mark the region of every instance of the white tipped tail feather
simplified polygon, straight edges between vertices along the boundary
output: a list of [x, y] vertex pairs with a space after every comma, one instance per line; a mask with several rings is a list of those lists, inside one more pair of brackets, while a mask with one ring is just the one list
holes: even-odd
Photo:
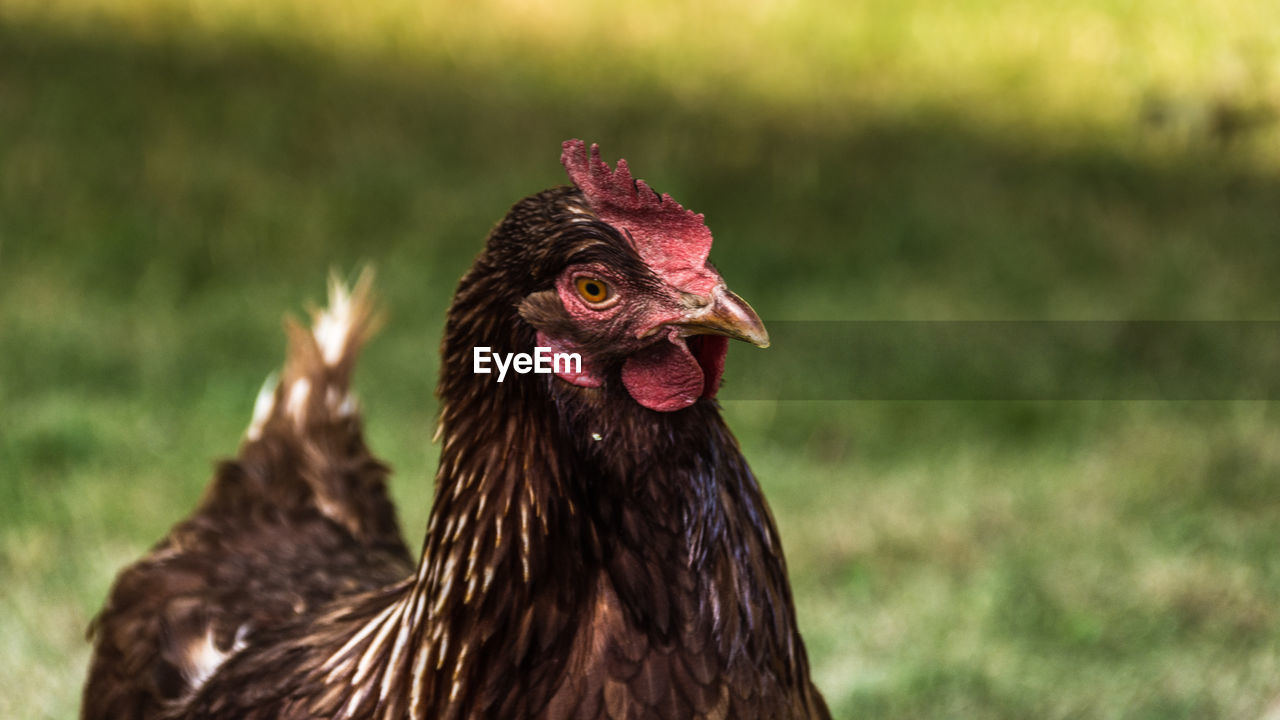
[[261, 438], [263, 427], [272, 413], [275, 403], [274, 399], [279, 381], [279, 372], [273, 372], [265, 380], [255, 400], [251, 422], [246, 432], [246, 438], [250, 441], [255, 441]]
[[251, 442], [259, 441], [268, 427], [275, 427], [278, 420], [288, 421], [294, 432], [301, 432], [309, 423], [331, 421], [355, 416], [359, 405], [350, 388], [351, 374], [359, 351], [376, 330], [380, 321], [372, 297], [373, 271], [366, 267], [350, 289], [334, 272], [329, 279], [328, 307], [312, 311], [312, 329], [308, 331], [291, 318], [286, 321], [289, 349], [283, 373], [269, 376], [257, 396], [251, 422], [246, 432], [246, 439]]
[[[320, 349], [324, 362], [329, 365], [335, 365], [340, 361], [349, 340], [356, 317], [352, 294], [335, 274], [331, 274], [329, 281], [329, 303], [326, 309], [315, 314], [314, 319], [313, 335]], [[362, 275], [361, 282], [366, 277]]]
[[289, 345], [283, 371], [268, 378], [255, 402], [253, 418], [245, 436], [247, 448], [260, 444], [284, 449], [296, 459], [289, 472], [307, 483], [311, 491], [311, 500], [320, 512], [359, 535], [363, 532], [360, 510], [354, 509], [348, 473], [354, 439], [361, 446], [357, 399], [351, 389], [352, 374], [359, 352], [381, 323], [372, 294], [373, 272], [366, 268], [350, 288], [335, 275], [330, 276], [328, 307], [311, 310], [312, 326], [310, 330], [291, 318], [285, 319]]

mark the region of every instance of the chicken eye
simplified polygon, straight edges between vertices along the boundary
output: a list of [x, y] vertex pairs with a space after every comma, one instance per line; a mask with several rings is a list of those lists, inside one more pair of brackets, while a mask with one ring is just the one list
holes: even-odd
[[596, 278], [583, 276], [575, 279], [575, 286], [578, 293], [583, 299], [589, 303], [596, 304], [606, 301], [611, 295], [608, 285], [603, 281]]

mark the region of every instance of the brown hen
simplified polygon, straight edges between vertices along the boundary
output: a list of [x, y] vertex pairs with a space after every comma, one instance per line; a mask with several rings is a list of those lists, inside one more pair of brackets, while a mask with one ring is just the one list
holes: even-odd
[[[631, 177], [623, 161], [612, 171], [579, 141], [568, 141], [561, 157], [575, 186], [548, 190], [518, 202], [490, 235], [484, 250], [458, 287], [447, 321], [439, 386], [441, 456], [422, 558], [413, 571], [383, 486], [385, 468], [367, 453], [348, 383], [356, 353], [371, 331], [372, 312], [367, 278], [349, 295], [338, 286], [312, 333], [294, 327], [285, 372], [275, 392], [266, 394], [238, 459], [222, 465], [200, 508], [140, 562], [122, 572], [93, 628], [96, 640], [82, 717], [226, 719], [306, 718], [523, 719], [828, 718], [827, 708], [811, 680], [777, 532], [762, 494], [715, 402], [729, 337], [767, 346], [764, 326], [707, 261], [712, 239], [701, 218]], [[501, 360], [537, 347], [563, 355], [543, 373], [513, 362], [498, 382]]]

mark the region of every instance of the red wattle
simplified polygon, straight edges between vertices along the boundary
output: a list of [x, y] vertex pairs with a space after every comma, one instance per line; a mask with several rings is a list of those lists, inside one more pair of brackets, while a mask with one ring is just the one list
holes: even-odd
[[625, 360], [621, 373], [622, 381], [628, 392], [636, 402], [649, 409], [662, 412], [670, 412], [685, 408], [697, 401], [702, 394], [704, 386], [704, 374], [702, 368], [681, 339], [672, 337], [668, 342], [659, 342], [635, 353]]

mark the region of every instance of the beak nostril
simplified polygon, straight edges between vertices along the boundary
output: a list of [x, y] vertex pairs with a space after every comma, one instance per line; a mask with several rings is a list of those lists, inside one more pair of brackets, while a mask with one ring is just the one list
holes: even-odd
[[714, 297], [707, 295], [701, 295], [693, 293], [687, 293], [681, 292], [681, 299], [686, 308], [693, 310], [699, 310], [708, 307], [714, 302]]

